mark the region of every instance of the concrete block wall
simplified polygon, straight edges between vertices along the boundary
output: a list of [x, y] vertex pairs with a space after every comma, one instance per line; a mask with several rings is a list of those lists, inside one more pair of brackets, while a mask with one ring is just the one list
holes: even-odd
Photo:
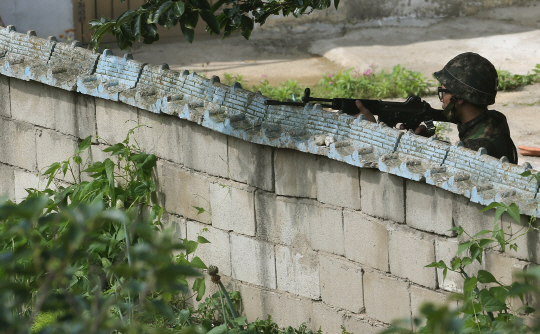
[[[517, 175], [530, 167], [512, 165], [477, 152], [435, 141], [309, 105], [304, 108], [266, 107], [260, 94], [220, 84], [218, 78], [205, 79], [193, 73], [169, 71], [166, 65], [156, 66], [139, 63], [129, 57], [117, 58], [107, 52], [103, 55], [86, 54], [98, 62], [75, 62], [79, 71], [56, 72], [37, 55], [12, 64], [11, 58], [0, 59], [0, 67], [16, 69], [0, 73], [0, 193], [19, 202], [29, 187], [43, 187], [45, 181], [38, 175], [48, 164], [69, 158], [80, 141], [89, 135], [94, 136], [91, 158], [105, 158], [104, 146], [123, 141], [129, 129], [140, 126], [132, 136], [145, 151], [154, 153], [158, 158], [156, 173], [159, 202], [167, 212], [164, 216], [169, 231], [180, 238], [202, 235], [212, 243], [201, 245], [197, 255], [206, 263], [218, 266], [228, 287], [242, 293], [244, 314], [250, 319], [271, 317], [283, 326], [306, 323], [308, 327], [338, 334], [343, 326], [355, 333], [376, 333], [397, 318], [409, 318], [417, 314], [423, 300], [444, 302], [450, 292], [461, 290], [462, 278], [450, 273], [444, 281], [439, 270], [423, 267], [432, 261], [451, 260], [460, 242], [449, 229], [459, 224], [472, 233], [495, 226], [493, 212], [478, 212], [489, 198], [517, 203], [523, 215], [521, 224], [526, 223], [530, 215], [539, 215], [535, 198], [539, 184], [519, 181]], [[487, 252], [482, 263], [475, 264], [476, 269], [488, 269], [504, 282], [509, 282], [515, 270], [539, 261], [538, 234], [533, 233], [518, 242], [518, 250], [502, 254], [495, 249]], [[12, 28], [0, 29], [0, 42], [8, 40], [4, 55], [11, 53], [9, 40], [31, 39], [33, 43], [57, 46], [53, 40], [35, 40], [35, 36], [19, 36]], [[499, 222], [506, 228], [519, 229], [520, 225], [504, 215]], [[58, 48], [67, 58], [70, 47]], [[61, 79], [60, 73], [72, 73], [72, 77]], [[37, 67], [44, 77], [32, 74]], [[200, 215], [197, 206], [206, 209]], [[74, 181], [67, 176], [62, 182]]]

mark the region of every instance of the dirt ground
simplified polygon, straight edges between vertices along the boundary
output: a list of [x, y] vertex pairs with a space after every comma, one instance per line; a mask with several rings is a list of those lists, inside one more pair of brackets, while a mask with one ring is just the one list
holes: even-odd
[[[352, 68], [362, 71], [372, 65], [379, 69], [390, 69], [395, 65], [400, 64], [408, 69], [421, 72], [428, 78], [432, 78], [431, 73], [442, 68], [446, 62], [459, 53], [467, 51], [477, 52], [490, 60], [496, 67], [517, 74], [524, 74], [533, 69], [540, 61], [540, 1], [532, 1], [525, 5], [487, 10], [470, 17], [427, 19], [390, 19], [351, 26], [345, 25], [312, 24], [297, 26], [285, 26], [276, 21], [255, 30], [248, 42], [242, 36], [234, 36], [224, 40], [210, 36], [196, 36], [195, 42], [191, 45], [181, 38], [161, 41], [152, 45], [136, 45], [131, 51], [135, 59], [155, 64], [168, 63], [172, 69], [181, 70], [186, 69], [211, 76], [217, 75], [223, 78], [224, 73], [239, 74], [248, 82], [248, 87], [268, 78], [272, 85], [293, 79], [307, 86], [316, 84], [324, 74]], [[516, 145], [540, 147], [540, 83], [514, 92], [499, 92], [496, 103], [492, 108], [502, 112], [507, 116], [511, 130], [512, 137]], [[540, 170], [540, 157], [527, 157], [519, 156], [519, 163], [530, 162], [536, 170]], [[440, 107], [440, 103], [435, 95], [425, 98], [433, 107]], [[457, 131], [454, 126], [449, 135], [453, 142], [458, 141]], [[112, 48], [115, 55], [121, 55], [125, 52]]]

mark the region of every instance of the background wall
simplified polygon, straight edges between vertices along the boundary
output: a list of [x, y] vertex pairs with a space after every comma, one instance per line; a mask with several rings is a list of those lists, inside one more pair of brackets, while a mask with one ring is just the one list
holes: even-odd
[[57, 36], [64, 34], [66, 29], [70, 29], [74, 27], [73, 5], [73, 0], [2, 0], [0, 3], [0, 15], [5, 25], [15, 25], [20, 32], [25, 32], [29, 30], [36, 30], [39, 37], [46, 38], [49, 36]]
[[[91, 159], [104, 159], [107, 153], [100, 152], [106, 142], [113, 144], [123, 140], [128, 130], [139, 124], [148, 124], [135, 133], [135, 137], [145, 150], [156, 154], [159, 158], [156, 175], [161, 203], [168, 212], [165, 216], [168, 223], [175, 226], [178, 237], [194, 238], [205, 228], [203, 235], [212, 243], [200, 245], [198, 253], [205, 263], [217, 265], [228, 288], [241, 292], [244, 312], [250, 320], [270, 315], [281, 325], [298, 325], [304, 322], [311, 328], [337, 334], [342, 324], [353, 333], [375, 333], [394, 319], [415, 315], [422, 301], [446, 302], [450, 291], [459, 291], [462, 279], [450, 272], [443, 282], [440, 272], [423, 266], [433, 261], [450, 260], [455, 254], [459, 241], [447, 230], [459, 223], [472, 233], [493, 226], [493, 214], [477, 212], [481, 207], [464, 197], [433, 186], [367, 168], [360, 168], [312, 154], [255, 144], [221, 134], [175, 116], [154, 113], [124, 104], [57, 88], [35, 82], [0, 76], [0, 174], [0, 192], [19, 202], [25, 195], [24, 187], [39, 187], [38, 172], [50, 164], [72, 155], [79, 141], [89, 135], [98, 136], [102, 139], [93, 142]], [[538, 261], [538, 234], [531, 234], [520, 242], [518, 250], [503, 255], [495, 249], [485, 254], [483, 263], [476, 266], [490, 270], [501, 282], [510, 283], [514, 270]], [[211, 209], [213, 214], [198, 215], [194, 206]], [[505, 216], [500, 220], [504, 227], [518, 227]]]

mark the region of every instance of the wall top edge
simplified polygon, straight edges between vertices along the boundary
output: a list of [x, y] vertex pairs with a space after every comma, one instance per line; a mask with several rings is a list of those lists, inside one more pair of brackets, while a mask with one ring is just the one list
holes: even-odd
[[427, 183], [466, 197], [476, 203], [487, 205], [493, 202], [516, 203], [523, 215], [540, 216], [539, 202], [536, 198], [540, 186], [534, 177], [524, 178], [520, 174], [528, 170], [538, 173], [526, 162], [519, 165], [510, 164], [506, 158], [497, 159], [486, 154], [485, 150], [473, 151], [459, 145], [451, 145], [433, 138], [426, 138], [341, 113], [324, 110], [319, 104], [309, 104], [304, 107], [268, 106], [263, 103], [268, 98], [257, 92], [245, 90], [237, 82], [232, 86], [223, 85], [217, 76], [208, 79], [193, 72], [171, 70], [167, 64], [155, 65], [134, 60], [130, 53], [118, 58], [109, 50], [98, 53], [82, 48], [80, 42], [62, 43], [53, 38], [43, 39], [35, 36], [35, 32], [19, 33], [12, 25], [0, 29], [0, 74], [23, 80], [30, 80], [67, 90], [123, 103], [155, 113], [173, 115], [221, 133], [255, 143], [281, 148], [289, 148], [312, 154], [321, 155], [362, 168], [372, 168], [408, 179]]

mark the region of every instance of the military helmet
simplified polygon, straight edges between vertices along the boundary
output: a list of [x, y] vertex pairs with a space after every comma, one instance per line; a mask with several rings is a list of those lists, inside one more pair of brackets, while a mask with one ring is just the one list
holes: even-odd
[[458, 55], [448, 62], [443, 69], [433, 74], [437, 80], [449, 90], [457, 97], [472, 103], [482, 105], [489, 105], [494, 104], [498, 86], [498, 77], [497, 72], [494, 66], [490, 61], [476, 53], [471, 52], [467, 52]]

